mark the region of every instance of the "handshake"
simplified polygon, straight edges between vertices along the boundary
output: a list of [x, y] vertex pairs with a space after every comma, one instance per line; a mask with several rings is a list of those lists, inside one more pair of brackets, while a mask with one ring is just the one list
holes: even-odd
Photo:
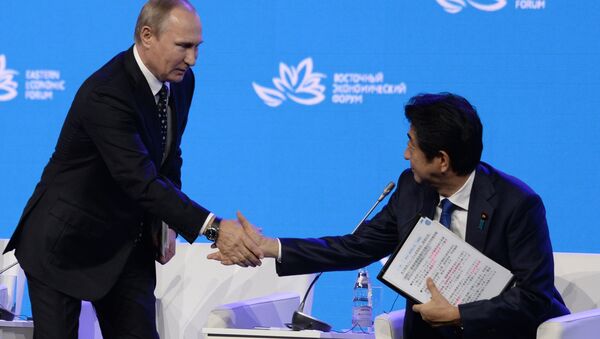
[[219, 261], [224, 265], [238, 265], [244, 267], [255, 267], [261, 265], [261, 260], [266, 257], [278, 258], [279, 250], [279, 243], [277, 239], [266, 237], [262, 234], [260, 229], [253, 225], [238, 211], [237, 216], [238, 220], [222, 220], [220, 224], [219, 235], [216, 242], [211, 246], [219, 251], [209, 254], [206, 258]]

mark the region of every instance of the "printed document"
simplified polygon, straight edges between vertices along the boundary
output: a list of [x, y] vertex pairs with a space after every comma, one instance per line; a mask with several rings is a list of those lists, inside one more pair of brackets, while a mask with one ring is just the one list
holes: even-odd
[[453, 305], [457, 305], [495, 297], [512, 284], [513, 276], [511, 272], [487, 257], [437, 221], [433, 221], [427, 218], [420, 218], [407, 238], [388, 261], [378, 276], [386, 285], [419, 303], [426, 303], [432, 298], [426, 284], [426, 278], [431, 277], [441, 294]]

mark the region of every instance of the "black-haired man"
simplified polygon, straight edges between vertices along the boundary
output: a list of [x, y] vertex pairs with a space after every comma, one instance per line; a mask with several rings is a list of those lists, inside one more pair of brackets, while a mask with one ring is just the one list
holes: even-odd
[[[419, 95], [411, 98], [405, 108], [405, 115], [411, 125], [408, 134], [408, 143], [404, 155], [412, 167], [401, 174], [396, 189], [386, 206], [370, 221], [361, 225], [353, 235], [324, 237], [317, 239], [267, 238], [256, 235], [266, 256], [278, 257], [277, 270], [278, 275], [287, 275], [360, 268], [390, 254], [411, 228], [411, 221], [418, 214], [440, 221], [442, 205], [447, 199], [453, 207], [449, 226], [451, 230], [487, 256], [508, 269], [516, 276], [516, 285], [495, 298], [453, 306], [439, 293], [430, 279], [427, 284], [433, 296], [430, 302], [418, 306], [408, 301], [403, 336], [408, 339], [441, 338], [520, 338], [534, 339], [538, 324], [550, 318], [569, 313], [554, 285], [553, 257], [543, 203], [538, 195], [522, 182], [480, 161], [482, 150], [482, 125], [475, 109], [467, 100], [455, 94], [442, 93]], [[208, 256], [227, 264], [234, 263], [227, 256], [218, 252]], [[485, 220], [484, 227], [479, 227], [483, 215]]]

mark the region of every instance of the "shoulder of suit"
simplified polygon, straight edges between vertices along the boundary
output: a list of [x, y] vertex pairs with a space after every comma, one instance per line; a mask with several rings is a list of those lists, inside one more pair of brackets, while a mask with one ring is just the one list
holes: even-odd
[[476, 174], [476, 178], [479, 176], [489, 180], [494, 187], [496, 193], [505, 194], [509, 195], [516, 199], [516, 198], [528, 196], [537, 196], [536, 192], [527, 184], [518, 178], [495, 168], [485, 162], [481, 162], [478, 166]]
[[138, 77], [132, 70], [130, 65], [128, 65], [128, 55], [129, 51], [124, 51], [115, 56], [86, 79], [78, 91], [87, 96], [92, 93], [105, 94], [120, 97], [131, 97]]

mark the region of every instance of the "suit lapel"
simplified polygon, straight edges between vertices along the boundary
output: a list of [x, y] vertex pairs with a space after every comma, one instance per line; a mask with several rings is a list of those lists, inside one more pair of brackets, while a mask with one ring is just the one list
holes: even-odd
[[171, 83], [171, 94], [169, 100], [169, 104], [171, 112], [171, 123], [169, 132], [171, 136], [171, 141], [168, 152], [168, 157], [173, 156], [177, 150], [177, 145], [179, 145], [179, 136], [178, 129], [179, 117], [178, 115], [181, 110], [177, 107], [177, 103], [180, 102], [178, 93], [178, 87], [175, 83]]
[[145, 81], [144, 84], [137, 87], [136, 94], [136, 101], [140, 110], [140, 115], [143, 121], [146, 132], [148, 136], [148, 150], [155, 164], [159, 165], [162, 159], [160, 133], [160, 125], [157, 107], [149, 87]]
[[145, 128], [146, 132], [149, 137], [149, 142], [148, 147], [152, 158], [156, 164], [160, 164], [162, 156], [160, 153], [161, 146], [160, 139], [160, 124], [159, 124], [157, 107], [148, 85], [144, 82], [145, 86], [142, 85], [137, 87], [136, 92], [136, 101], [138, 105]]
[[135, 101], [141, 122], [145, 131], [141, 136], [143, 138], [152, 159], [156, 164], [160, 164], [162, 156], [160, 153], [161, 146], [160, 139], [160, 126], [158, 118], [158, 112], [155, 100], [150, 88], [144, 76], [136, 62], [133, 53], [133, 46], [126, 52], [125, 65], [128, 72], [132, 76], [134, 87], [134, 95]]
[[495, 208], [489, 201], [491, 197], [496, 193], [487, 172], [483, 166], [478, 165], [476, 172], [470, 197], [466, 231], [466, 241], [481, 252], [484, 251], [489, 228], [492, 220]]

